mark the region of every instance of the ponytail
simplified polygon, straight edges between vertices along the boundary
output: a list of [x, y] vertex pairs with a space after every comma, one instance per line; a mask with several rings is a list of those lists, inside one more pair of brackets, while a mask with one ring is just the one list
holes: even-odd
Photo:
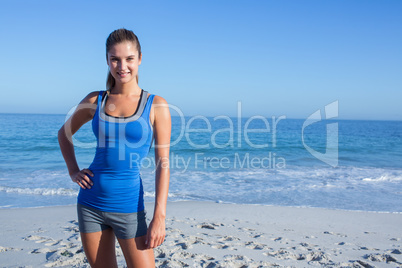
[[113, 76], [111, 74], [109, 70], [108, 72], [106, 86], [106, 88], [109, 92], [115, 85], [115, 80]]

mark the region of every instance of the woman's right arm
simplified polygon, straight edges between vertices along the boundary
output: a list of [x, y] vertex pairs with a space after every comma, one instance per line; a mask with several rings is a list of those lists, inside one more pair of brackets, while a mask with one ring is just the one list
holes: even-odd
[[60, 129], [58, 132], [58, 139], [60, 147], [62, 154], [67, 166], [69, 174], [73, 182], [77, 183], [80, 187], [84, 189], [88, 188], [90, 189], [93, 184], [88, 175], [93, 177], [93, 173], [87, 169], [80, 170], [76, 159], [72, 137], [80, 128], [83, 125], [92, 119], [95, 113], [97, 104], [97, 99], [99, 92], [95, 91], [87, 95], [79, 104], [73, 113]]

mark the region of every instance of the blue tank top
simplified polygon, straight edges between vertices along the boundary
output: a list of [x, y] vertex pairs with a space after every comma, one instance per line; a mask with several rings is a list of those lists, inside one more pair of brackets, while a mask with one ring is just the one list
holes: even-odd
[[97, 146], [95, 155], [92, 164], [88, 167], [93, 173], [95, 177], [90, 177], [93, 182], [91, 189], [80, 189], [78, 197], [78, 203], [106, 212], [111, 212], [130, 213], [144, 210], [143, 190], [142, 181], [140, 174], [141, 161], [148, 153], [153, 141], [153, 130], [150, 122], [149, 117], [154, 95], [152, 94], [147, 98], [148, 91], [142, 91], [136, 112], [131, 116], [122, 118], [122, 117], [117, 118], [106, 114], [105, 109], [105, 105], [107, 98], [107, 93], [102, 100], [104, 91], [100, 91], [98, 97], [97, 108], [92, 121], [92, 129], [97, 139]]

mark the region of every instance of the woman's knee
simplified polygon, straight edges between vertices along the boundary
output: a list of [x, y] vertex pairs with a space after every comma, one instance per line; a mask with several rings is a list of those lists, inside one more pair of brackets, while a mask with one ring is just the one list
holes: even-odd
[[112, 229], [107, 229], [101, 232], [89, 233], [81, 233], [81, 238], [85, 254], [91, 267], [117, 267], [117, 263], [115, 253], [115, 237]]
[[145, 236], [140, 236], [142, 237], [138, 237], [131, 239], [118, 239], [120, 245], [127, 263], [128, 267], [142, 267], [151, 268], [155, 267], [155, 262], [154, 253], [152, 249], [148, 249], [145, 244]]

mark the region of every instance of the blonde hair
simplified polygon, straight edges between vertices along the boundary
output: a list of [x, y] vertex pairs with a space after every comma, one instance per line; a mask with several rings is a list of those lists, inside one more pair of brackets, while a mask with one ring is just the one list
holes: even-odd
[[[132, 42], [135, 44], [138, 51], [138, 55], [140, 58], [141, 54], [141, 47], [138, 38], [134, 33], [133, 31], [122, 28], [121, 28], [112, 32], [108, 37], [106, 41], [106, 58], [108, 57], [108, 53], [113, 46], [120, 43], [125, 42]], [[107, 77], [106, 86], [106, 88], [109, 92], [115, 85], [115, 79], [114, 79], [109, 70]], [[136, 77], [137, 82], [138, 84], [138, 73]]]

